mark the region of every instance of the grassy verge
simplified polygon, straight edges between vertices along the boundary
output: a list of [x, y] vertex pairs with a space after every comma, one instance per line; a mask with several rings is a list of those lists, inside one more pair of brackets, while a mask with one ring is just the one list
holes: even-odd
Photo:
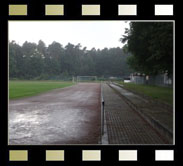
[[124, 87], [125, 88], [131, 90], [140, 94], [145, 95], [157, 100], [168, 103], [168, 104], [173, 105], [173, 88], [163, 87], [147, 85], [142, 85], [131, 83], [129, 83], [117, 82], [123, 85]]
[[14, 99], [24, 97], [37, 95], [37, 94], [48, 91], [54, 89], [58, 88], [62, 88], [73, 85], [73, 83], [72, 82], [68, 82], [50, 81], [9, 81], [9, 99]]

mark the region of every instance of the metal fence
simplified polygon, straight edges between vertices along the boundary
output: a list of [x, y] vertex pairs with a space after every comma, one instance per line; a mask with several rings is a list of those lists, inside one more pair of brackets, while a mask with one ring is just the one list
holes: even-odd
[[131, 75], [131, 82], [138, 84], [147, 84], [152, 85], [165, 86], [169, 87], [173, 86], [173, 77], [171, 76], [166, 75], [168, 74], [160, 74], [155, 76], [151, 76], [135, 75]]

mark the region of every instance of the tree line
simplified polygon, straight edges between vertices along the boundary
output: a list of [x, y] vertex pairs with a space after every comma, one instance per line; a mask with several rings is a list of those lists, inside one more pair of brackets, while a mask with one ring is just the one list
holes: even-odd
[[133, 68], [135, 72], [136, 71], [148, 75], [155, 75], [159, 74], [166, 73], [170, 76], [172, 76], [173, 72], [173, 22], [131, 22], [130, 24], [130, 28], [126, 30], [125, 35], [120, 39], [124, 43], [128, 42], [127, 43], [125, 47], [125, 50], [131, 53], [133, 55], [128, 58], [128, 63], [132, 69]]
[[25, 41], [22, 46], [18, 44], [14, 41], [9, 42], [9, 78], [12, 79], [59, 79], [63, 79], [68, 78], [74, 76], [88, 76], [109, 77], [117, 77], [128, 76], [131, 71], [126, 61], [130, 54], [126, 52], [124, 52], [122, 48], [111, 48], [97, 49], [93, 48], [88, 51], [86, 47], [82, 48], [80, 44], [74, 45], [69, 43], [64, 47], [59, 43], [55, 41], [47, 47], [41, 39], [38, 44]]

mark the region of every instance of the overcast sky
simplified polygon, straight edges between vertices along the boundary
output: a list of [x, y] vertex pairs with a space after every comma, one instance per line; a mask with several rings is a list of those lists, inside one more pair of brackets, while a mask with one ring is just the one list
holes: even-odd
[[64, 46], [69, 42], [75, 45], [79, 43], [84, 47], [86, 46], [88, 50], [94, 47], [101, 49], [107, 47], [107, 48], [116, 47], [122, 47], [123, 45], [119, 40], [124, 33], [125, 29], [129, 27], [129, 22], [127, 23], [123, 21], [9, 21], [9, 41], [15, 40], [18, 44], [22, 45], [26, 41], [38, 43], [40, 39], [44, 41], [47, 46], [54, 41], [61, 43]]

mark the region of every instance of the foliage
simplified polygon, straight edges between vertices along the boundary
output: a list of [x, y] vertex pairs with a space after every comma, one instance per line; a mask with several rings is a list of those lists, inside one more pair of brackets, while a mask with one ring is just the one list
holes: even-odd
[[129, 49], [127, 50], [132, 53], [132, 56], [128, 58], [128, 63], [135, 71], [147, 74], [155, 75], [160, 73], [164, 73], [167, 72], [170, 76], [173, 72], [173, 23], [169, 22], [131, 22], [130, 25], [130, 29], [126, 29], [125, 35], [120, 39], [123, 43], [127, 42], [127, 45], [124, 47]]
[[130, 75], [130, 70], [126, 62], [126, 60], [130, 53], [126, 53], [120, 48], [116, 48], [97, 50], [94, 48], [88, 51], [86, 47], [82, 49], [80, 44], [76, 45], [69, 43], [64, 47], [58, 42], [54, 42], [47, 47], [44, 42], [40, 40], [38, 44], [32, 43], [26, 41], [22, 46], [18, 45], [14, 40], [9, 43], [9, 75], [10, 79], [16, 78], [19, 79], [28, 79], [26, 80], [37, 79], [39, 80], [44, 79], [64, 79], [67, 77], [87, 75], [90, 76], [95, 75], [99, 77], [119, 76]]

